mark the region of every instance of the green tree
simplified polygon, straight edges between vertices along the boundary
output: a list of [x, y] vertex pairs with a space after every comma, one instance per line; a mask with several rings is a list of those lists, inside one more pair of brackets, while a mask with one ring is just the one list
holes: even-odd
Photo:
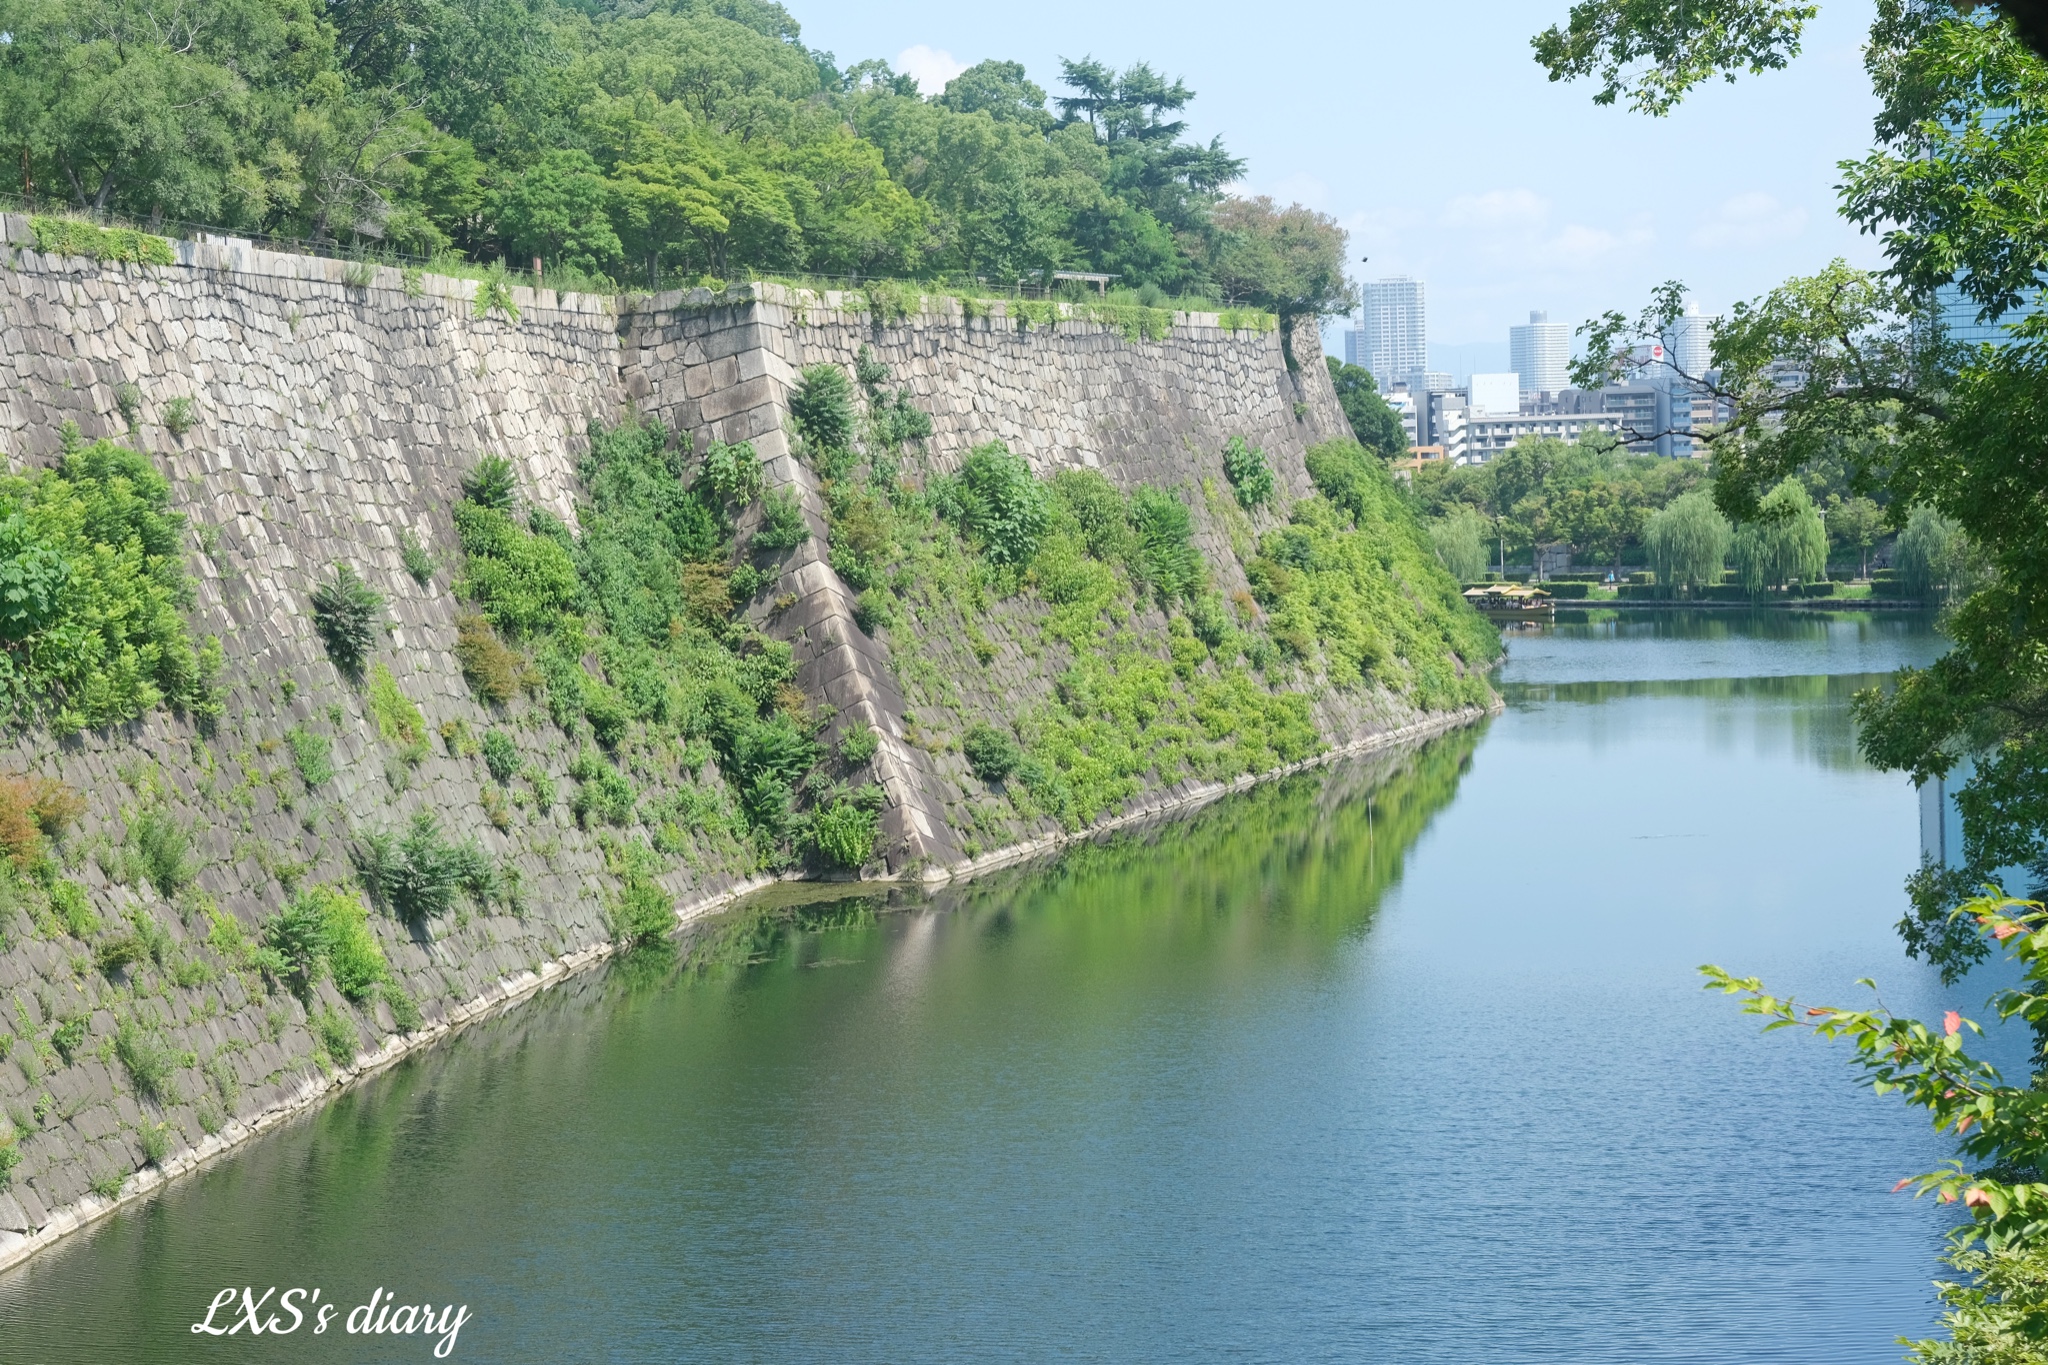
[[289, 9], [255, 0], [198, 0], [171, 7], [144, 0], [5, 0], [0, 5], [0, 30], [10, 37], [0, 55], [0, 118], [26, 172], [23, 191], [67, 198], [79, 208], [101, 211], [119, 209], [135, 215], [211, 218], [219, 213], [241, 146], [240, 131], [257, 107], [249, 76], [268, 73], [288, 56], [293, 36]]
[[1967, 539], [1957, 523], [1929, 507], [1914, 507], [1893, 551], [1893, 564], [1906, 591], [1917, 597], [1945, 599], [1969, 580], [1972, 560]]
[[1831, 538], [1844, 547], [1859, 554], [1860, 577], [1869, 577], [1869, 553], [1884, 530], [1883, 510], [1869, 497], [1854, 496], [1844, 500], [1837, 495], [1832, 498], [1826, 521], [1826, 528]]
[[1563, 489], [1551, 498], [1543, 510], [1539, 532], [1545, 538], [1569, 543], [1574, 553], [1595, 560], [1606, 560], [1618, 568], [1623, 549], [1635, 540], [1647, 514], [1618, 483], [1603, 480], [1585, 486]]
[[606, 212], [608, 188], [594, 160], [583, 150], [563, 150], [551, 152], [513, 181], [500, 194], [494, 206], [502, 235], [517, 260], [535, 256], [593, 274], [616, 269], [624, 250]]
[[996, 121], [1016, 123], [1041, 133], [1049, 129], [1054, 121], [1046, 106], [1046, 91], [1027, 78], [1025, 68], [1017, 62], [989, 60], [968, 68], [949, 82], [937, 103], [962, 114], [985, 112]]
[[1737, 526], [1731, 544], [1731, 555], [1744, 588], [1753, 595], [1769, 588], [1782, 587], [1795, 580], [1805, 583], [1820, 581], [1825, 575], [1826, 539], [1822, 522], [1803, 484], [1788, 477], [1759, 502], [1755, 517]]
[[1731, 528], [1706, 491], [1696, 489], [1677, 498], [1647, 520], [1642, 535], [1648, 561], [1661, 586], [1694, 590], [1718, 583], [1732, 538]]
[[1390, 459], [1406, 453], [1408, 447], [1407, 434], [1399, 416], [1380, 396], [1373, 376], [1364, 368], [1343, 362], [1334, 357], [1325, 357], [1336, 396], [1354, 436], [1361, 444]]
[[1210, 270], [1229, 302], [1250, 302], [1277, 312], [1284, 319], [1340, 312], [1356, 304], [1357, 292], [1344, 277], [1344, 259], [1348, 234], [1330, 217], [1295, 204], [1280, 210], [1269, 196], [1225, 199], [1215, 210]]
[[1438, 559], [1454, 577], [1465, 584], [1484, 577], [1489, 557], [1488, 541], [1492, 530], [1491, 520], [1470, 507], [1456, 506], [1447, 515], [1429, 520], [1425, 526]]

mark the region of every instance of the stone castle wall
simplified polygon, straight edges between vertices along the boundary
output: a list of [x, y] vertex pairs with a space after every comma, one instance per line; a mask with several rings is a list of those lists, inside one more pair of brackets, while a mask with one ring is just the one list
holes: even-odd
[[[757, 621], [797, 646], [800, 685], [837, 732], [856, 722], [878, 727], [890, 869], [935, 872], [1055, 834], [1046, 821], [987, 826], [959, 753], [931, 743], [908, 718], [928, 701], [898, 655], [959, 674], [956, 710], [1002, 719], [1051, 686], [1027, 604], [1004, 603], [987, 625], [999, 657], [981, 666], [957, 639], [872, 639], [853, 622], [852, 596], [826, 563], [824, 502], [786, 436], [788, 395], [802, 366], [874, 353], [936, 423], [925, 470], [951, 469], [977, 442], [1002, 438], [1041, 469], [1095, 466], [1119, 484], [1179, 487], [1196, 510], [1199, 542], [1229, 586], [1242, 586], [1228, 530], [1201, 502], [1231, 434], [1262, 444], [1290, 493], [1309, 490], [1301, 452], [1345, 427], [1322, 369], [1288, 372], [1277, 335], [1223, 331], [1212, 317], [1182, 316], [1169, 339], [1132, 342], [1095, 323], [1022, 330], [1008, 318], [925, 312], [879, 325], [843, 298], [762, 287], [618, 300], [514, 289], [519, 319], [474, 316], [474, 283], [258, 251], [231, 243], [178, 244], [178, 265], [156, 268], [40, 256], [22, 218], [0, 219], [0, 452], [16, 468], [50, 463], [67, 418], [85, 435], [137, 441], [172, 478], [174, 506], [191, 521], [195, 631], [220, 636], [227, 653], [228, 710], [210, 735], [170, 713], [61, 743], [36, 732], [0, 744], [0, 770], [56, 776], [87, 796], [86, 818], [64, 844], [68, 875], [87, 886], [102, 922], [145, 916], [201, 961], [208, 916], [118, 874], [123, 833], [140, 812], [158, 808], [192, 830], [197, 891], [251, 932], [299, 883], [348, 877], [350, 839], [431, 810], [454, 838], [476, 840], [520, 874], [522, 906], [456, 916], [426, 932], [372, 917], [393, 969], [436, 1033], [608, 951], [612, 878], [600, 840], [554, 808], [487, 809], [488, 776], [464, 740], [495, 724], [515, 731], [524, 759], [566, 789], [572, 746], [535, 708], [495, 717], [470, 694], [457, 664], [451, 505], [480, 454], [512, 457], [526, 497], [572, 521], [586, 425], [638, 407], [692, 438], [753, 441], [772, 486], [798, 489], [815, 532], [751, 609]], [[17, 906], [0, 908], [0, 1104], [23, 1158], [0, 1189], [0, 1267], [406, 1050], [382, 1004], [361, 1025], [358, 1057], [331, 1072], [317, 1065], [308, 1012], [288, 995], [265, 995], [228, 970], [141, 999], [95, 970], [79, 942], [38, 933]], [[426, 718], [434, 753], [416, 766], [398, 764], [355, 687], [330, 665], [311, 627], [307, 595], [338, 563], [352, 564], [388, 601], [394, 631], [377, 656]], [[180, 1102], [143, 1108], [112, 1051], [118, 1015], [142, 1009], [190, 1062], [173, 1080]], [[739, 850], [707, 838], [666, 881], [687, 917], [750, 885]], [[1327, 737], [1338, 746], [1432, 721], [1373, 696], [1317, 702]], [[301, 791], [282, 741], [297, 726], [331, 739], [336, 777], [317, 792]], [[430, 583], [415, 583], [400, 558], [408, 534], [441, 562]], [[80, 1016], [89, 1034], [68, 1064], [50, 1050], [50, 1030]], [[163, 424], [173, 399], [191, 399], [196, 423], [180, 437]], [[140, 1173], [150, 1129], [172, 1134], [169, 1155]], [[141, 395], [135, 429], [120, 411], [124, 385]], [[1152, 808], [1189, 793], [1178, 788], [1147, 794]], [[315, 1008], [342, 1004], [324, 982]]]

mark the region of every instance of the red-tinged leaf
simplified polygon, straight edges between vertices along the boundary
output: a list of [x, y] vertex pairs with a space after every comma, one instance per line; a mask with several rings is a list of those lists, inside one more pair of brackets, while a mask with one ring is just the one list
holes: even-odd
[[1946, 1204], [1955, 1202], [1955, 1196], [1951, 1191], [1944, 1190], [1938, 1195], [1939, 1202]]
[[1892, 1193], [1896, 1193], [1904, 1189], [1912, 1183], [1912, 1177], [1908, 1177], [1900, 1180], [1892, 1189]]
[[1949, 1036], [1957, 1036], [1962, 1024], [1962, 1020], [1958, 1011], [1950, 1010], [1944, 1015], [1944, 1025], [1945, 1033]]
[[1955, 1126], [1957, 1136], [1963, 1135], [1976, 1121], [1974, 1117], [1966, 1116], [1958, 1120]]
[[1809, 1017], [1816, 1017], [1828, 1015], [1834, 1012], [1826, 1007], [1810, 1007], [1806, 1012]]
[[1998, 925], [1992, 932], [1995, 939], [2002, 941], [2021, 932], [2020, 926], [2008, 922]]
[[1989, 1208], [1992, 1202], [1990, 1196], [1983, 1190], [1979, 1188], [1971, 1188], [1964, 1193], [1963, 1200], [1966, 1207], [1976, 1208], [1980, 1207]]

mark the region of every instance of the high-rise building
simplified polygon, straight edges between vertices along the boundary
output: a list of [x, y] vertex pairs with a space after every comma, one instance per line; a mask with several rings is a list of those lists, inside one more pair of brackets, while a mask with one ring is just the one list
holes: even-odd
[[1959, 285], [1952, 283], [1936, 287], [1935, 309], [1946, 335], [1950, 340], [1969, 346], [1987, 343], [2001, 347], [2013, 341], [2009, 326], [2040, 311], [2042, 306], [2036, 301], [2028, 301], [1992, 321], [1979, 322], [1980, 305], [1966, 296]]
[[1663, 335], [1661, 346], [1649, 348], [1655, 360], [1643, 373], [1642, 379], [1664, 393], [1664, 414], [1660, 419], [1664, 432], [1657, 444], [1657, 454], [1683, 459], [1703, 452], [1695, 445], [1692, 434], [1695, 399], [1703, 395], [1712, 366], [1712, 341], [1720, 316], [1702, 314], [1696, 305], [1688, 305], [1684, 314], [1673, 320]]
[[1366, 283], [1362, 288], [1361, 324], [1350, 350], [1357, 357], [1350, 362], [1368, 368], [1383, 393], [1398, 379], [1427, 368], [1427, 338], [1425, 292], [1423, 283], [1403, 276]]
[[1519, 415], [1521, 384], [1515, 371], [1489, 374], [1475, 374], [1470, 377], [1468, 388], [1470, 409], [1475, 413], [1508, 416]]
[[1528, 325], [1510, 327], [1510, 366], [1520, 377], [1520, 391], [1557, 393], [1569, 384], [1570, 336], [1566, 324], [1549, 322], [1544, 311], [1531, 311]]
[[1704, 377], [1712, 364], [1711, 350], [1714, 332], [1720, 320], [1719, 315], [1702, 315], [1696, 305], [1688, 305], [1685, 314], [1672, 322], [1666, 341], [1671, 364], [1682, 378], [1696, 381]]

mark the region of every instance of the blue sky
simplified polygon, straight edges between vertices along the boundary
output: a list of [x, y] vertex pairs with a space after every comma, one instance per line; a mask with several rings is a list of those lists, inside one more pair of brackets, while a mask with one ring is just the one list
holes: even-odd
[[1144, 59], [1196, 90], [1189, 123], [1251, 161], [1244, 188], [1332, 213], [1349, 229], [1364, 278], [1405, 272], [1428, 282], [1431, 339], [1479, 363], [1532, 308], [1574, 325], [1606, 307], [1634, 311], [1661, 280], [1684, 279], [1711, 312], [1840, 256], [1875, 265], [1878, 247], [1835, 216], [1836, 163], [1868, 149], [1874, 104], [1859, 55], [1873, 6], [1866, 0], [1828, 0], [1791, 70], [1705, 89], [1664, 120], [1593, 106], [1590, 87], [1551, 84], [1529, 56], [1529, 37], [1566, 13], [1569, 0], [1475, 0], [1469, 3], [1303, 0], [1269, 7], [1190, 2], [1044, 0], [1005, 6], [894, 0], [832, 7], [787, 0], [810, 45], [834, 51], [842, 65], [877, 55], [940, 89], [949, 71], [986, 58], [1019, 59], [1042, 86], [1057, 89], [1058, 58], [1091, 55], [1119, 66]]

